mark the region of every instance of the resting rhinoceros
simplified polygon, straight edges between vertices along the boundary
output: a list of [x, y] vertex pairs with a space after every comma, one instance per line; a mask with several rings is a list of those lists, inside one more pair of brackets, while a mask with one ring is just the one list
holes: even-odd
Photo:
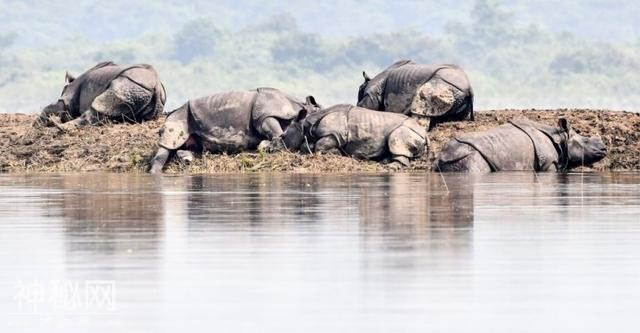
[[430, 130], [438, 123], [451, 120], [474, 119], [473, 108], [473, 91], [466, 73], [459, 67], [455, 65], [429, 65], [419, 64], [410, 60], [402, 60], [393, 64], [371, 79], [363, 72], [364, 82], [359, 88], [357, 105], [368, 109], [400, 113], [411, 116], [425, 117], [430, 120], [429, 126]]
[[566, 119], [559, 119], [559, 127], [554, 127], [527, 120], [513, 120], [506, 124], [486, 131], [466, 134], [449, 141], [443, 148], [436, 160], [435, 170], [444, 172], [449, 171], [484, 172], [530, 170], [539, 171], [564, 171], [582, 165], [590, 165], [600, 160], [606, 156], [607, 150], [602, 140], [597, 137], [583, 137], [571, 129]]
[[344, 104], [333, 106], [310, 115], [303, 111], [284, 132], [282, 136], [283, 142], [286, 148], [292, 150], [300, 150], [304, 152], [338, 152], [360, 159], [380, 160], [393, 163], [397, 166], [408, 166], [410, 159], [421, 156], [427, 149], [428, 140], [425, 127], [419, 125], [416, 120], [400, 114], [381, 112]]
[[100, 123], [105, 120], [120, 122], [137, 122], [155, 119], [162, 113], [166, 98], [166, 93], [157, 73], [153, 67], [147, 64], [125, 65], [118, 65], [112, 62], [101, 62], [76, 78], [68, 73], [66, 75], [66, 84], [58, 101], [45, 107], [36, 121], [36, 125], [51, 125], [50, 116], [58, 115], [63, 123], [67, 123], [63, 127], [68, 129], [81, 126]]
[[179, 108], [169, 113], [161, 132], [159, 143], [160, 147], [152, 162], [150, 172], [155, 173], [161, 171], [172, 151], [177, 151], [179, 157], [186, 160], [194, 159], [191, 151], [198, 147], [211, 152], [218, 153], [224, 152], [233, 153], [249, 150], [255, 150], [263, 140], [271, 140], [270, 147], [278, 149], [281, 145], [280, 136], [302, 109], [306, 112], [314, 112], [320, 108], [312, 96], [308, 96], [305, 102], [299, 101], [276, 89], [270, 88], [259, 88], [255, 90], [226, 92], [191, 100]]

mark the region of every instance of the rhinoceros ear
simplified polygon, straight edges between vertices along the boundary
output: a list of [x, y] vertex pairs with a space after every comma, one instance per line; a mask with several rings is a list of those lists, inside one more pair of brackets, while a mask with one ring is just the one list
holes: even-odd
[[365, 83], [371, 80], [370, 78], [364, 70], [363, 72], [362, 72]]
[[311, 105], [316, 107], [320, 107], [313, 96], [309, 95], [310, 96], [307, 96], [305, 100], [307, 105]]
[[67, 71], [66, 70], [65, 77], [65, 82], [67, 83], [71, 83], [77, 78], [71, 74]]
[[303, 110], [300, 110], [297, 116], [295, 121], [298, 122], [300, 122], [304, 120], [307, 116], [308, 112], [306, 109], [301, 109]]
[[567, 120], [564, 118], [560, 118], [558, 121], [558, 126], [567, 132], [569, 132], [570, 128], [570, 127]]

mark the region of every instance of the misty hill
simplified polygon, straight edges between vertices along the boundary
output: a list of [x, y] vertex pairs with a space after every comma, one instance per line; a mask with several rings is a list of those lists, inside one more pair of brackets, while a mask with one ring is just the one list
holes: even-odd
[[274, 86], [301, 97], [313, 93], [322, 104], [354, 103], [363, 69], [372, 75], [398, 59], [408, 58], [425, 63], [457, 63], [467, 71], [474, 87], [477, 108], [580, 107], [640, 110], [640, 40], [637, 36], [639, 24], [634, 19], [640, 8], [640, 4], [593, 0], [559, 2], [507, 0], [498, 3], [490, 0], [364, 1], [283, 2], [237, 0], [203, 1], [131, 1], [115, 0], [105, 3], [82, 0], [32, 1], [25, 2], [0, 0], [0, 112], [35, 112], [58, 97], [62, 89], [65, 69], [77, 74], [101, 61], [111, 60], [121, 63], [151, 63], [158, 69], [168, 91], [168, 108], [178, 107], [187, 99], [225, 90], [250, 89], [261, 86]]
[[[0, 0], [0, 19], [4, 32], [15, 32], [20, 38], [17, 45], [41, 45], [78, 37], [102, 42], [133, 38], [145, 33], [156, 32], [171, 32], [193, 18], [206, 17], [214, 21], [219, 27], [233, 30], [279, 14], [287, 13], [295, 17], [301, 30], [336, 37], [388, 32], [412, 29], [428, 35], [441, 34], [444, 26], [448, 21], [463, 19], [473, 7], [474, 0], [404, 0], [388, 1], [384, 0], [268, 1], [244, 0], [194, 0], [186, 1], [164, 0], [113, 0], [106, 2], [91, 0], [58, 0], [54, 1], [32, 0], [25, 1]], [[566, 31], [583, 38], [605, 41], [634, 41], [640, 37], [640, 29], [637, 19], [640, 15], [640, 2], [613, 0], [565, 0], [561, 1], [543, 0], [504, 0], [500, 2], [505, 9], [515, 13], [518, 21], [535, 24], [548, 31], [559, 32]]]

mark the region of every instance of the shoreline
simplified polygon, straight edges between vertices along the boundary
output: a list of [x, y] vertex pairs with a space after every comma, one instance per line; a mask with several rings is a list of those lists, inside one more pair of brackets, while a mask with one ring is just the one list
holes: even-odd
[[[256, 152], [233, 155], [205, 153], [190, 165], [182, 165], [173, 159], [165, 168], [166, 174], [241, 173], [269, 172], [288, 173], [350, 173], [421, 172], [430, 171], [435, 157], [445, 143], [457, 134], [484, 130], [503, 124], [510, 119], [525, 118], [554, 125], [560, 117], [566, 118], [575, 130], [584, 135], [600, 135], [610, 151], [606, 158], [590, 167], [577, 168], [572, 171], [640, 171], [640, 113], [603, 110], [573, 109], [541, 110], [509, 110], [478, 111], [474, 122], [465, 121], [440, 124], [429, 133], [429, 153], [413, 161], [410, 167], [395, 171], [375, 161], [360, 161], [348, 157], [333, 155], [302, 155], [286, 152], [272, 154]], [[123, 173], [144, 173], [157, 148], [158, 132], [164, 121], [164, 116], [157, 120], [138, 124], [109, 124], [104, 126], [83, 128], [71, 133], [63, 133], [55, 128], [36, 129], [31, 127], [36, 114], [0, 114], [0, 172], [13, 174], [36, 173], [114, 172]]]

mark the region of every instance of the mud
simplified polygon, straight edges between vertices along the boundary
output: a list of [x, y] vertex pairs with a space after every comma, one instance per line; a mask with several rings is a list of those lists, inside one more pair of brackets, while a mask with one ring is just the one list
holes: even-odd
[[417, 89], [416, 94], [413, 95], [410, 107], [410, 114], [416, 114], [426, 116], [439, 116], [444, 115], [447, 111], [452, 109], [456, 99], [461, 100], [464, 98], [463, 92], [449, 84], [438, 78], [434, 78]]
[[[67, 133], [54, 128], [35, 128], [31, 127], [36, 115], [14, 114], [0, 114], [0, 171], [14, 173], [37, 172], [83, 172], [98, 171], [121, 172], [145, 172], [157, 148], [158, 132], [164, 119], [138, 124], [112, 124], [99, 127], [90, 127]], [[578, 133], [601, 136], [609, 150], [609, 156], [591, 167], [583, 168], [588, 171], [617, 170], [640, 170], [640, 114], [602, 110], [572, 110], [509, 110], [476, 112], [476, 122], [459, 122], [440, 124], [429, 133], [430, 146], [428, 154], [412, 163], [411, 167], [400, 171], [421, 171], [430, 170], [436, 154], [447, 141], [460, 133], [484, 130], [504, 123], [509, 119], [521, 117], [554, 125], [559, 117], [565, 117]], [[359, 161], [347, 157], [332, 155], [302, 155], [286, 152], [271, 154], [255, 152], [232, 155], [205, 153], [189, 165], [182, 164], [173, 159], [164, 170], [169, 173], [249, 172], [376, 172], [393, 171], [388, 167], [372, 161]]]

